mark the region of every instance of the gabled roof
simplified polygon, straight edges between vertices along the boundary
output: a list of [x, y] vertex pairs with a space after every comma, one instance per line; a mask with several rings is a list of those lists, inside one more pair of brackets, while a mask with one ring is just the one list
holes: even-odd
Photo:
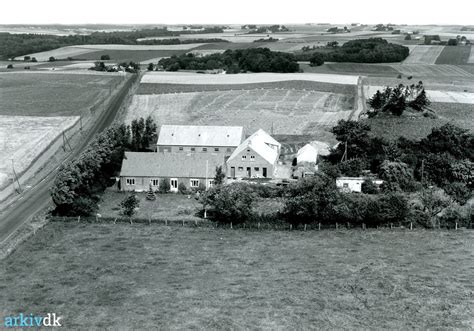
[[233, 126], [202, 126], [180, 125], [162, 125], [159, 134], [157, 145], [168, 146], [212, 146], [235, 147], [239, 145], [242, 141], [243, 133], [243, 127]]
[[266, 132], [262, 129], [260, 129], [255, 132], [255, 133], [251, 135], [248, 139], [261, 138], [266, 144], [275, 145], [279, 147], [280, 149], [281, 145], [281, 144], [272, 137]]
[[186, 177], [205, 178], [207, 169], [207, 178], [214, 178], [216, 166], [224, 166], [224, 157], [222, 154], [208, 153], [163, 153], [129, 152], [125, 152], [125, 156], [123, 160], [120, 175], [122, 177]]
[[278, 157], [278, 150], [269, 146], [268, 144], [279, 146], [282, 145], [279, 143], [264, 131], [260, 129], [255, 133], [249, 137], [241, 144], [237, 147], [229, 158], [229, 161], [235, 158], [243, 151], [248, 148], [250, 148], [256, 153], [273, 165], [277, 161]]
[[296, 157], [298, 162], [316, 162], [317, 155], [318, 153], [317, 149], [310, 144], [306, 144], [298, 150], [297, 155]]

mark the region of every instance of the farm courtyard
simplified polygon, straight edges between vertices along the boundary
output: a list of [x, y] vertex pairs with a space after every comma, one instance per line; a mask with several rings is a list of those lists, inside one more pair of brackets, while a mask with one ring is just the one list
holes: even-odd
[[474, 270], [472, 263], [474, 234], [469, 231], [378, 230], [362, 231], [256, 231], [139, 224], [95, 224], [52, 222], [0, 263], [0, 317], [21, 312], [45, 313], [56, 312], [67, 329], [237, 329], [303, 329], [307, 328], [330, 329], [469, 329], [474, 327], [474, 287], [472, 281]]

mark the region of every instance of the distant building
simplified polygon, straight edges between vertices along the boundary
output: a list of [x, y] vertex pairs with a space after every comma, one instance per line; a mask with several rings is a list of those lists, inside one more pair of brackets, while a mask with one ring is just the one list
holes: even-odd
[[181, 182], [188, 188], [197, 188], [201, 184], [208, 188], [212, 186], [217, 166], [222, 166], [224, 170], [224, 155], [216, 153], [157, 153], [135, 152], [125, 152], [125, 155], [120, 174], [119, 189], [123, 191], [147, 191], [151, 182], [153, 188], [158, 189], [159, 185], [161, 181], [168, 181], [172, 192], [178, 191], [178, 186]]
[[227, 155], [231, 155], [244, 139], [244, 132], [243, 127], [233, 126], [202, 126], [180, 125], [163, 125], [160, 130], [157, 143], [157, 152], [188, 153], [215, 153]]
[[318, 153], [317, 149], [310, 144], [306, 144], [298, 150], [296, 157], [296, 163], [299, 164], [307, 162], [308, 163], [316, 163], [317, 161]]
[[[339, 190], [346, 192], [362, 192], [362, 183], [368, 178], [362, 177], [338, 177], [336, 180], [336, 185]], [[380, 186], [383, 182], [382, 180], [374, 179], [372, 179], [372, 181], [375, 185]]]
[[281, 144], [264, 131], [260, 129], [241, 143], [227, 160], [227, 177], [235, 179], [244, 178], [273, 178], [275, 173], [276, 165], [279, 158], [281, 148]]

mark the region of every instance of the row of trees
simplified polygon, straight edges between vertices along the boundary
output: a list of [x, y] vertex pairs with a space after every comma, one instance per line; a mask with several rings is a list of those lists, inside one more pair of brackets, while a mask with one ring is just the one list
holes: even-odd
[[132, 121], [132, 125], [122, 125], [112, 127], [99, 134], [79, 157], [75, 160], [62, 164], [56, 176], [51, 189], [52, 200], [56, 206], [55, 214], [68, 216], [89, 215], [97, 209], [100, 194], [115, 181], [111, 179], [119, 173], [125, 150], [137, 151], [145, 150], [149, 144], [156, 140], [156, 124], [149, 116], [146, 120], [142, 118]]
[[419, 81], [419, 83], [408, 86], [401, 84], [393, 88], [386, 86], [383, 91], [377, 90], [376, 93], [366, 102], [372, 110], [368, 112], [369, 117], [373, 117], [381, 113], [387, 112], [398, 116], [402, 115], [405, 109], [409, 107], [417, 111], [422, 111], [426, 109], [426, 107], [430, 105], [430, 101], [427, 96], [422, 81]]
[[[169, 31], [166, 27], [162, 28], [141, 29], [130, 31], [96, 32], [89, 35], [72, 35], [64, 36], [31, 34], [20, 34], [0, 33], [0, 59], [6, 60], [12, 58], [22, 55], [46, 51], [66, 46], [90, 44], [126, 44], [130, 45], [139, 44], [163, 44], [167, 41], [157, 40], [147, 40], [137, 41], [140, 39], [151, 37], [161, 37], [178, 36], [182, 34], [211, 33], [219, 33], [223, 32], [223, 27], [216, 26], [214, 27], [207, 27], [197, 31], [192, 30], [174, 31]], [[170, 43], [177, 43], [175, 40]]]
[[164, 58], [159, 61], [159, 65], [168, 71], [187, 70], [200, 70], [223, 69], [230, 73], [236, 73], [248, 71], [253, 72], [281, 72], [286, 73], [299, 71], [299, 66], [295, 58], [292, 54], [272, 51], [267, 48], [256, 48], [250, 49], [227, 50], [223, 53], [212, 54], [200, 57], [190, 53], [178, 56], [175, 55], [169, 58]]
[[304, 52], [296, 54], [297, 61], [310, 61], [312, 65], [318, 65], [318, 62], [313, 60], [314, 58], [329, 62], [345, 62], [368, 63], [379, 63], [402, 62], [409, 54], [409, 48], [401, 45], [389, 43], [385, 39], [379, 38], [371, 38], [365, 39], [352, 40], [345, 43], [341, 47], [336, 46], [326, 47], [323, 52], [315, 50], [314, 52], [307, 49]]

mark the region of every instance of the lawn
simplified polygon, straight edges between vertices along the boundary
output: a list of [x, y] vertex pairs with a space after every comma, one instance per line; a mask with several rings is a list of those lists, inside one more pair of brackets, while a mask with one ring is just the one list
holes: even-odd
[[21, 312], [39, 314], [54, 312], [62, 318], [62, 325], [67, 329], [219, 329], [469, 329], [474, 327], [473, 272], [472, 266], [474, 233], [470, 231], [372, 230], [308, 231], [256, 231], [122, 223], [112, 224], [94, 224], [53, 222], [49, 224], [0, 263], [0, 318]]
[[445, 47], [441, 53], [436, 60], [436, 64], [447, 64], [462, 65], [467, 64], [470, 56], [471, 50], [471, 46], [448, 46], [450, 47]]
[[0, 115], [46, 116], [67, 116], [78, 115], [87, 110], [94, 105], [110, 94], [113, 89], [120, 83], [120, 77], [112, 74], [72, 74], [48, 72], [17, 72], [15, 73], [0, 73]]

